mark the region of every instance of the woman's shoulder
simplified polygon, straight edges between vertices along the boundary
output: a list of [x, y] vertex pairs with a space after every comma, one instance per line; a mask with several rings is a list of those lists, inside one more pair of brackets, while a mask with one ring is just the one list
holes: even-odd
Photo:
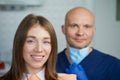
[[58, 80], [77, 80], [76, 77], [76, 75], [74, 74], [68, 74], [62, 73], [58, 73]]

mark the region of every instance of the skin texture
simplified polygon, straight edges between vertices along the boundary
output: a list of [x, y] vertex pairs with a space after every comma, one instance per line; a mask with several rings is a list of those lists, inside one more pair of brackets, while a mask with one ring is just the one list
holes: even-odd
[[44, 66], [44, 65], [48, 58], [51, 50], [51, 42], [49, 33], [42, 27], [39, 25], [33, 25], [35, 26], [31, 28], [28, 32], [27, 37], [25, 41], [25, 43], [23, 49], [23, 57], [25, 61], [25, 64], [27, 68], [29, 73], [33, 73], [32, 74], [37, 72], [41, 70]]
[[89, 46], [94, 36], [96, 30], [94, 26], [94, 16], [91, 12], [86, 9], [82, 7], [76, 7], [78, 8], [74, 8], [67, 13], [65, 19], [65, 25], [62, 26], [62, 31], [64, 34], [66, 38], [68, 45], [75, 48], [81, 49], [86, 47]]

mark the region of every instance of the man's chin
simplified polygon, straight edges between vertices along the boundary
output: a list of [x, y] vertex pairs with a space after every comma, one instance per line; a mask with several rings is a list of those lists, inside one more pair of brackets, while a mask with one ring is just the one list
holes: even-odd
[[73, 46], [74, 48], [81, 49], [86, 47], [84, 46], [79, 46], [81, 45], [77, 46]]

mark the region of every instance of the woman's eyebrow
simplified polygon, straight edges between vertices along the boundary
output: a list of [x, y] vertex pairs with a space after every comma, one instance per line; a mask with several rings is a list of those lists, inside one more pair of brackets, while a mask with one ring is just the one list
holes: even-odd
[[27, 36], [26, 38], [31, 38], [35, 39], [37, 37], [33, 36], [29, 35], [31, 36]]
[[50, 37], [45, 37], [42, 39], [47, 40], [51, 40]]

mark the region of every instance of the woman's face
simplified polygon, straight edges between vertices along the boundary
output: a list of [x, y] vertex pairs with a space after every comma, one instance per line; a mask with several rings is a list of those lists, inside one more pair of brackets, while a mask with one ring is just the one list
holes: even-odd
[[51, 39], [49, 34], [44, 28], [37, 24], [38, 25], [35, 25], [31, 28], [30, 29], [27, 34], [27, 35], [23, 49], [23, 59], [24, 57], [26, 67], [29, 73], [35, 73], [41, 70], [44, 66], [44, 65], [46, 62], [50, 54], [51, 50]]

